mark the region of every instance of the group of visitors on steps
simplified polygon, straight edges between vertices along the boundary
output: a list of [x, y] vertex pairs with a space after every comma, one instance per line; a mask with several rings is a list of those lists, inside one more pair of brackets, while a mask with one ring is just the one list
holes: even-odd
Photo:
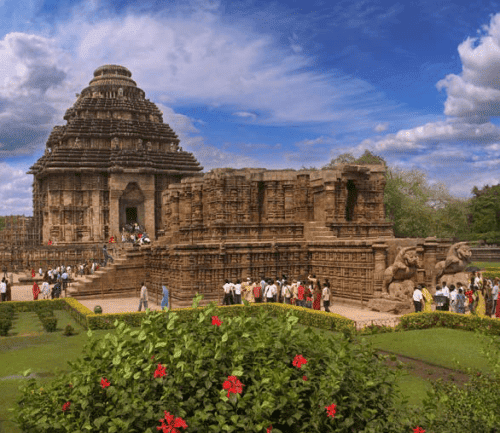
[[250, 302], [277, 302], [311, 308], [317, 310], [321, 310], [321, 301], [323, 301], [325, 311], [329, 312], [331, 296], [330, 282], [327, 280], [322, 284], [318, 278], [314, 275], [306, 278], [294, 279], [290, 279], [283, 275], [282, 278], [270, 279], [262, 276], [260, 281], [252, 282], [249, 277], [245, 283], [238, 279], [234, 283], [226, 280], [223, 286], [224, 296], [223, 305], [242, 304], [242, 294], [246, 300]]
[[415, 312], [423, 311], [428, 312], [432, 311], [432, 303], [435, 302], [437, 311], [449, 311], [462, 314], [466, 313], [466, 307], [468, 307], [470, 313], [482, 316], [491, 316], [500, 317], [500, 303], [498, 302], [499, 288], [499, 281], [498, 277], [493, 280], [486, 278], [482, 278], [480, 274], [473, 274], [467, 287], [463, 287], [461, 282], [447, 286], [447, 281], [442, 281], [442, 285], [437, 285], [434, 298], [424, 285], [417, 286], [414, 290], [413, 297]]

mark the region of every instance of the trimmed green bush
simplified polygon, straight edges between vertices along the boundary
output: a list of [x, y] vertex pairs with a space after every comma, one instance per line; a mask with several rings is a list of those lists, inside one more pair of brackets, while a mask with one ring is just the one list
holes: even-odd
[[45, 316], [40, 318], [42, 324], [44, 328], [47, 332], [53, 332], [56, 330], [57, 326], [57, 318], [53, 317], [49, 317]]
[[3, 317], [5, 318], [0, 318], [0, 336], [6, 336], [8, 335], [8, 331], [12, 328], [12, 320], [9, 318]]
[[[364, 340], [352, 345], [343, 335], [318, 335], [311, 330], [297, 327], [298, 317], [292, 309], [272, 320], [268, 308], [240, 308], [237, 317], [229, 317], [236, 309], [225, 309], [218, 318], [214, 313], [218, 310], [214, 304], [199, 309], [197, 296], [189, 315], [191, 320], [181, 321], [181, 314], [169, 310], [144, 313], [140, 329], [133, 330], [124, 323], [115, 320], [115, 333], [100, 340], [91, 337], [80, 359], [70, 364], [72, 371], [45, 385], [42, 392], [35, 379], [28, 380], [21, 393], [15, 413], [21, 429], [32, 433], [87, 432], [155, 432], [166, 412], [184, 420], [188, 427], [187, 432], [264, 432], [272, 425], [272, 432], [343, 433], [362, 432], [399, 433], [415, 427], [395, 403], [401, 401], [394, 383], [397, 373], [388, 369]], [[345, 332], [351, 334], [351, 328], [346, 327]]]
[[102, 314], [102, 307], [98, 305], [97, 304], [94, 308], [94, 313], [97, 314]]

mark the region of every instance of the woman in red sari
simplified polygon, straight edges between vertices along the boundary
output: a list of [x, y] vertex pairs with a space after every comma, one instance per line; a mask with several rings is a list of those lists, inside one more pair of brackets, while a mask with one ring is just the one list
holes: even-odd
[[315, 282], [314, 286], [313, 297], [313, 309], [316, 310], [320, 310], [321, 308], [321, 294], [322, 296], [321, 285], [319, 279]]
[[38, 300], [38, 296], [40, 292], [39, 286], [38, 286], [36, 282], [34, 282], [33, 288], [32, 288], [34, 300]]
[[35, 273], [34, 269], [31, 270], [32, 278], [35, 278]]

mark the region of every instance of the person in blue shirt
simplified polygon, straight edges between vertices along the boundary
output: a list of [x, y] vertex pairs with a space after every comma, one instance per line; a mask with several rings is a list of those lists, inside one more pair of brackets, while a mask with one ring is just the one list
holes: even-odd
[[162, 286], [163, 292], [163, 297], [161, 303], [161, 308], [163, 311], [164, 307], [170, 308], [169, 307], [169, 292], [166, 286]]

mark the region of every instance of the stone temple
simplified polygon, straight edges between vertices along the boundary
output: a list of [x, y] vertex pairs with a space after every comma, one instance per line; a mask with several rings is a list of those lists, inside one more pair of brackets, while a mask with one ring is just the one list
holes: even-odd
[[117, 236], [125, 223], [136, 221], [144, 227], [150, 236], [156, 237], [161, 226], [161, 196], [170, 184], [179, 182], [183, 177], [194, 175], [203, 169], [191, 153], [184, 152], [179, 146], [179, 139], [169, 126], [163, 122], [162, 113], [155, 104], [145, 98], [145, 94], [131, 78], [131, 72], [123, 66], [105, 65], [95, 70], [94, 77], [78, 97], [75, 103], [65, 114], [66, 125], [54, 127], [46, 144], [45, 154], [28, 171], [34, 175], [33, 194], [33, 220], [35, 232], [39, 233], [39, 243], [46, 244], [50, 240], [57, 244], [90, 243], [107, 241], [111, 235]]
[[[45, 153], [29, 170], [33, 176], [33, 218], [24, 224], [27, 241], [18, 240], [15, 247], [1, 249], [0, 263], [9, 269], [67, 264], [74, 266], [92, 258], [102, 258], [102, 245], [112, 236], [117, 236], [122, 253], [116, 262], [87, 280], [81, 279], [71, 286], [70, 295], [76, 297], [137, 295], [142, 281], [146, 282], [152, 297], [161, 298], [161, 285], [168, 285], [173, 300], [186, 306], [198, 291], [209, 301], [221, 301], [223, 280], [275, 278], [285, 274], [292, 278], [303, 278], [312, 273], [322, 280], [329, 279], [335, 297], [366, 300], [380, 296], [385, 291], [396, 297], [417, 282], [433, 283], [438, 261], [448, 260], [450, 244], [446, 239], [394, 239], [392, 224], [385, 220], [384, 205], [385, 167], [381, 165], [340, 165], [330, 170], [215, 169], [205, 174], [193, 154], [181, 150], [177, 134], [162, 120], [162, 114], [132, 79], [129, 69], [116, 65], [104, 65], [95, 70], [94, 77], [65, 115], [66, 126], [55, 126], [47, 141]], [[152, 241], [151, 245], [133, 249], [130, 244], [121, 245], [120, 229], [132, 220], [144, 227]]]

